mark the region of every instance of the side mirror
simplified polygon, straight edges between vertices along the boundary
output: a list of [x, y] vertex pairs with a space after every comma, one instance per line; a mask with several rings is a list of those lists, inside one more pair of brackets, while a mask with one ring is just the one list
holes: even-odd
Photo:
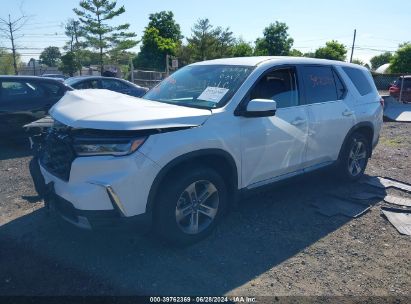
[[248, 117], [263, 117], [274, 116], [277, 108], [277, 104], [275, 100], [267, 99], [252, 99], [248, 104], [245, 111], [244, 110], [243, 116]]

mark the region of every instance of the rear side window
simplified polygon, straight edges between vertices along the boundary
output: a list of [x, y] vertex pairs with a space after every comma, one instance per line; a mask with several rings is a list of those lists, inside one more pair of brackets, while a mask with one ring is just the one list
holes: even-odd
[[[343, 85], [339, 79], [330, 66], [305, 66], [302, 70], [302, 78], [303, 78], [306, 96], [306, 103], [310, 104], [331, 101], [335, 101], [341, 99], [344, 94], [345, 90]], [[336, 80], [338, 81], [338, 85], [336, 85]]]
[[64, 94], [64, 90], [59, 85], [51, 83], [46, 83], [46, 82], [41, 84], [43, 88], [44, 88], [48, 95], [52, 97], [56, 97], [63, 96]]
[[35, 83], [33, 83], [22, 81], [3, 81], [1, 84], [1, 99], [4, 101], [15, 101], [27, 98], [36, 98], [44, 95], [44, 90]]
[[359, 69], [348, 67], [343, 67], [344, 72], [346, 73], [358, 91], [362, 96], [366, 95], [372, 92], [372, 87], [363, 71]]

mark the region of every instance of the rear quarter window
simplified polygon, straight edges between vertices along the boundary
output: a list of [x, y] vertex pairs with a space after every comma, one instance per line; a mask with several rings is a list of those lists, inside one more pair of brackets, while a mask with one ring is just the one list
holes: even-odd
[[358, 91], [362, 96], [366, 95], [372, 92], [372, 87], [368, 79], [363, 71], [359, 69], [348, 67], [341, 67], [350, 79]]

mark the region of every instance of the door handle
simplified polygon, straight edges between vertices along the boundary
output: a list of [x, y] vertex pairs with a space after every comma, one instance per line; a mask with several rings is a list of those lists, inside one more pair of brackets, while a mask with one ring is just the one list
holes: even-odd
[[305, 123], [307, 121], [301, 118], [296, 118], [295, 120], [291, 122], [292, 125], [297, 126]]
[[342, 115], [345, 116], [352, 116], [354, 114], [353, 111], [348, 110], [344, 110], [346, 111], [342, 112]]

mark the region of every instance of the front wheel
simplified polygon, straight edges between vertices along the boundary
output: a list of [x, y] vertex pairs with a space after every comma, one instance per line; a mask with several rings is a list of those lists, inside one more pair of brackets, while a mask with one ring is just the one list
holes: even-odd
[[363, 175], [367, 165], [369, 156], [371, 154], [370, 147], [369, 143], [367, 139], [363, 134], [359, 133], [354, 133], [349, 139], [343, 151], [339, 160], [339, 171], [342, 178], [349, 181], [355, 181], [361, 178]]
[[176, 172], [166, 179], [160, 189], [161, 193], [158, 197], [155, 208], [155, 229], [159, 235], [169, 241], [179, 244], [188, 244], [193, 243], [207, 236], [213, 229], [220, 219], [227, 204], [227, 190], [224, 181], [216, 171], [210, 168], [202, 167], [198, 168], [188, 168]]

